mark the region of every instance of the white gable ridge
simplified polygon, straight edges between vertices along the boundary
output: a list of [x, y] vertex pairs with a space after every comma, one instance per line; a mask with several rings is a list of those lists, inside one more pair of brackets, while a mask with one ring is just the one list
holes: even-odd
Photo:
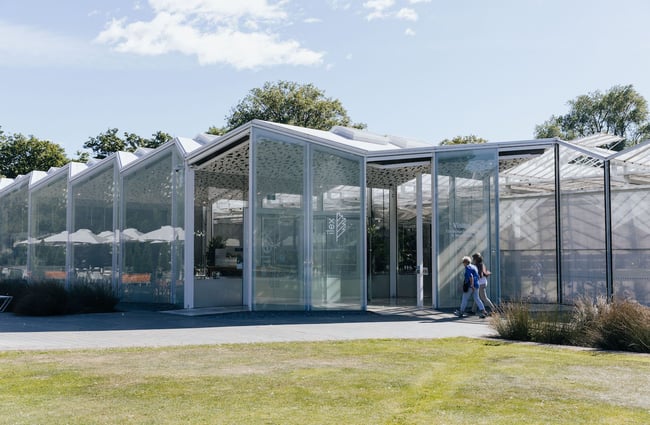
[[219, 136], [205, 133], [201, 133], [197, 135], [192, 139], [198, 144], [203, 145], [209, 144], [214, 142], [222, 136]]
[[130, 163], [136, 161], [139, 157], [133, 154], [134, 153], [121, 151], [116, 153], [118, 154], [117, 155], [118, 165], [120, 169], [124, 167]]
[[417, 147], [428, 147], [432, 145], [423, 141], [419, 141], [404, 137], [392, 135], [381, 135], [364, 130], [354, 128], [339, 126], [334, 126], [330, 131], [348, 139], [367, 143], [376, 144], [392, 148], [393, 149], [405, 149]]
[[70, 166], [69, 171], [70, 172], [69, 176], [71, 177], [81, 172], [87, 168], [88, 168], [88, 165], [83, 163], [77, 162], [70, 162], [69, 165]]
[[30, 182], [30, 184], [29, 182], [30, 188], [38, 182], [43, 179], [49, 175], [47, 173], [43, 171], [39, 171], [35, 170], [36, 171], [33, 171], [28, 174]]
[[[384, 136], [362, 130], [347, 127], [337, 126], [328, 131], [308, 128], [259, 120], [254, 120], [251, 122], [259, 127], [271, 129], [276, 128], [297, 135], [302, 135], [312, 139], [315, 142], [326, 144], [336, 148], [359, 154], [365, 154], [373, 152], [395, 150], [403, 149], [398, 144], [404, 145], [406, 139], [394, 138], [397, 143], [391, 142], [391, 136]], [[420, 145], [416, 146], [430, 146], [425, 144]], [[414, 147], [417, 145], [411, 141]]]
[[7, 178], [2, 177], [1, 179], [0, 177], [0, 189], [1, 189], [13, 183], [14, 181], [13, 179]]
[[348, 127], [340, 126], [335, 126], [329, 131], [335, 134], [339, 135], [347, 139], [357, 141], [382, 145], [387, 145], [390, 143], [390, 139], [388, 137], [362, 130]]
[[203, 144], [198, 142], [194, 139], [183, 137], [177, 137], [176, 142], [180, 150], [183, 154], [183, 156], [187, 156], [190, 153], [200, 148]]

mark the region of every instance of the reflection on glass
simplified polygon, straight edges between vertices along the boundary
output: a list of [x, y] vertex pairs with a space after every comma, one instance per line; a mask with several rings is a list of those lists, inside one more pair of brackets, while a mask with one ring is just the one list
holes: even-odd
[[[457, 306], [460, 299], [459, 287], [462, 282], [462, 268], [460, 262], [462, 257], [480, 251], [484, 257], [489, 253], [495, 227], [493, 221], [494, 180], [497, 172], [496, 161], [496, 150], [471, 150], [441, 152], [436, 157], [437, 188], [436, 192], [438, 199], [437, 259], [438, 263], [438, 303], [440, 307], [447, 308]], [[490, 264], [489, 255], [486, 260], [486, 264]]]
[[255, 196], [254, 251], [253, 265], [254, 287], [253, 300], [256, 309], [305, 309], [304, 282], [304, 202], [304, 154], [305, 149], [302, 145], [263, 138], [256, 140], [255, 177], [256, 192]]
[[61, 173], [51, 177], [48, 183], [33, 190], [31, 194], [31, 237], [42, 242], [30, 245], [31, 251], [31, 278], [37, 281], [46, 280], [65, 282], [66, 276], [65, 266], [66, 262], [66, 248], [67, 236], [66, 223], [67, 173]]
[[[499, 225], [501, 264], [501, 299], [505, 301], [526, 299], [535, 302], [557, 302], [557, 296], [555, 176], [555, 154], [551, 147], [530, 157], [526, 157], [527, 161], [521, 161], [516, 154], [513, 159], [504, 154], [500, 159], [499, 202]], [[497, 286], [493, 284], [487, 288], [494, 290]]]
[[[613, 294], [615, 299], [628, 299], [635, 300], [645, 305], [650, 305], [650, 286], [648, 282], [648, 271], [650, 267], [650, 226], [647, 213], [650, 202], [650, 167], [636, 163], [626, 163], [618, 160], [612, 162], [612, 212]], [[647, 152], [647, 146], [640, 151]]]
[[5, 190], [0, 196], [0, 280], [7, 279], [22, 279], [27, 278], [27, 256], [28, 246], [31, 239], [28, 239], [28, 178], [24, 178], [23, 183], [15, 183], [12, 187]]
[[369, 269], [368, 284], [368, 294], [369, 302], [388, 299], [390, 298], [390, 189], [373, 188], [368, 190], [368, 201], [370, 214], [368, 220], [368, 265]]
[[174, 285], [179, 276], [172, 276], [172, 266], [177, 264], [173, 259], [173, 251], [184, 240], [184, 229], [178, 222], [173, 224], [173, 201], [183, 194], [174, 192], [177, 188], [176, 175], [181, 172], [174, 172], [173, 155], [169, 153], [152, 160], [124, 177], [123, 190], [124, 215], [122, 225], [121, 240], [122, 258], [121, 279], [122, 299], [126, 302], [165, 303], [183, 302], [176, 297], [183, 294], [177, 291]]
[[70, 248], [71, 262], [73, 270], [71, 277], [73, 283], [85, 283], [111, 285], [112, 279], [114, 234], [113, 229], [114, 213], [114, 163], [110, 162], [105, 166], [91, 171], [78, 180], [72, 182], [72, 212], [73, 232], [70, 237], [71, 243]]
[[606, 271], [604, 188], [603, 162], [566, 147], [560, 147], [561, 210], [562, 242], [562, 302], [571, 303], [582, 297], [593, 298], [606, 295]]
[[312, 306], [319, 308], [359, 308], [361, 302], [362, 262], [360, 242], [362, 237], [360, 225], [361, 215], [361, 165], [358, 159], [343, 158], [335, 154], [314, 150], [311, 163], [313, 175], [313, 247], [312, 292], [311, 300]]

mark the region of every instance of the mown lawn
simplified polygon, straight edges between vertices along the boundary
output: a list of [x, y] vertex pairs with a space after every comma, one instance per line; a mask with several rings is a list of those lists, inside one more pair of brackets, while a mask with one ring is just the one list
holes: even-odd
[[251, 344], [158, 348], [0, 353], [0, 424], [421, 424], [650, 424], [650, 355], [603, 352], [489, 340], [456, 338], [438, 340], [374, 340], [334, 342]]

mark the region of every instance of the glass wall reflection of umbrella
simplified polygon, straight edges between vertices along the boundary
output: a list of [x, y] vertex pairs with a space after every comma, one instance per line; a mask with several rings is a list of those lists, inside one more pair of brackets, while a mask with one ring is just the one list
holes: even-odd
[[103, 242], [103, 239], [94, 234], [93, 232], [88, 229], [80, 229], [68, 235], [71, 243], [86, 244], [98, 244]]
[[173, 226], [165, 225], [160, 228], [150, 232], [144, 234], [142, 237], [145, 240], [157, 242], [171, 242], [175, 240], [180, 240], [184, 239], [184, 230], [179, 227], [174, 228]]

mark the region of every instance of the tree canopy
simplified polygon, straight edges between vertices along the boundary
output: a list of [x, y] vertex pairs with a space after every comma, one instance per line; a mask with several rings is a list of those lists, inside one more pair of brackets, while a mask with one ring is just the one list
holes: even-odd
[[468, 144], [474, 144], [487, 143], [486, 139], [479, 137], [475, 135], [470, 135], [468, 136], [457, 136], [451, 139], [445, 139], [440, 142], [440, 145], [447, 145]]
[[621, 86], [617, 85], [605, 92], [596, 91], [586, 95], [582, 95], [568, 102], [570, 108], [567, 114], [559, 116], [553, 115], [547, 121], [535, 127], [535, 138], [542, 138], [558, 137], [567, 140], [583, 137], [599, 133], [605, 133], [624, 137], [626, 145], [634, 145], [650, 137], [650, 123], [648, 119], [648, 106], [646, 100], [630, 85]]
[[19, 133], [6, 135], [0, 128], [0, 174], [8, 178], [14, 178], [20, 175], [25, 175], [32, 171], [37, 170], [46, 171], [52, 167], [60, 167], [70, 162], [65, 154], [65, 150], [59, 145], [46, 140], [40, 140], [32, 135], [26, 136]]
[[156, 148], [172, 139], [170, 135], [161, 131], [154, 133], [151, 138], [147, 139], [132, 133], [124, 132], [122, 138], [118, 134], [119, 130], [116, 128], [110, 128], [105, 132], [94, 137], [90, 137], [87, 142], [84, 143], [83, 148], [91, 150], [95, 158], [102, 159], [114, 152], [123, 151], [133, 152], [140, 147], [151, 148]]
[[294, 82], [284, 81], [279, 81], [274, 83], [266, 82], [262, 88], [255, 88], [235, 106], [231, 109], [230, 113], [226, 118], [226, 124], [224, 128], [210, 127], [208, 132], [212, 134], [222, 134], [250, 121], [256, 119], [317, 129], [328, 130], [337, 125], [365, 128], [365, 123], [353, 123], [339, 100], [326, 97], [324, 92], [311, 84], [302, 85]]

